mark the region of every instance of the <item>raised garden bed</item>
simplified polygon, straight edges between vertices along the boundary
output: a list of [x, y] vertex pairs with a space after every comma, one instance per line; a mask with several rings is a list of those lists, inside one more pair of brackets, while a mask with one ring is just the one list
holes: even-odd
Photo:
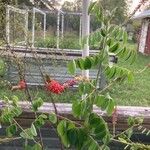
[[[148, 107], [134, 107], [122, 106], [118, 106], [117, 111], [118, 109], [117, 114], [118, 114], [116, 127], [117, 131], [115, 132], [120, 132], [128, 128], [127, 122], [127, 118], [132, 117], [142, 117], [144, 118], [143, 127], [150, 129], [150, 108]], [[60, 144], [54, 128], [49, 124], [46, 124], [41, 130], [45, 146], [46, 145], [48, 150], [59, 150], [60, 148]], [[16, 120], [22, 127], [26, 128], [30, 126], [35, 117], [34, 113], [32, 112], [30, 108], [31, 106], [29, 102], [19, 102], [20, 106], [22, 107], [23, 111], [22, 115], [20, 117], [16, 118]], [[82, 122], [82, 120], [76, 120], [71, 113], [71, 110], [72, 104], [58, 103], [56, 105], [58, 113], [60, 115], [79, 122]], [[14, 141], [10, 143], [0, 144], [0, 149], [7, 150], [11, 149], [12, 150], [22, 150], [23, 145], [22, 147], [23, 141], [21, 140], [17, 141]], [[132, 138], [133, 141], [142, 142], [146, 144], [150, 144], [150, 136], [145, 136], [147, 135], [142, 134], [136, 129], [134, 134]], [[40, 108], [38, 112], [39, 114], [44, 113], [49, 113], [54, 112], [54, 108], [52, 104], [50, 103], [44, 103], [44, 105]], [[105, 112], [100, 110], [98, 107], [94, 107], [94, 112], [104, 117], [110, 127], [111, 131], [112, 129], [112, 117], [108, 117]], [[111, 143], [111, 149], [114, 150], [122, 150], [124, 145], [117, 145], [120, 143]], [[0, 129], [0, 132], [1, 136], [5, 135], [4, 131], [5, 127], [4, 127]], [[0, 104], [1, 108], [5, 107], [5, 105], [1, 100]]]

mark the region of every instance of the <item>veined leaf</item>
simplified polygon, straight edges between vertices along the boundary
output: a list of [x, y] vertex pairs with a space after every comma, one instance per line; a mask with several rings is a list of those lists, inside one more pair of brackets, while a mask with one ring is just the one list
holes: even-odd
[[76, 70], [76, 64], [74, 60], [73, 60], [69, 62], [68, 65], [68, 72], [71, 74], [75, 74]]
[[84, 59], [82, 58], [78, 59], [76, 61], [77, 66], [82, 70], [84, 70]]
[[110, 53], [111, 52], [114, 52], [118, 50], [119, 48], [119, 43], [118, 42], [116, 43], [112, 46], [109, 48]]
[[6, 132], [8, 136], [8, 137], [12, 137], [17, 131], [17, 127], [16, 124], [14, 124], [10, 125], [10, 126], [6, 128]]
[[89, 57], [86, 57], [84, 61], [84, 68], [85, 70], [90, 69], [91, 69], [92, 65], [91, 61], [90, 61]]
[[33, 136], [37, 136], [37, 132], [35, 127], [34, 124], [32, 124], [30, 129]]
[[37, 111], [39, 107], [41, 107], [43, 105], [43, 101], [39, 96], [39, 98], [33, 101], [32, 103], [32, 107], [33, 111]]
[[113, 99], [109, 99], [109, 103], [106, 110], [108, 115], [111, 116], [115, 108], [115, 103]]
[[42, 150], [42, 146], [38, 143], [34, 145], [32, 149], [33, 150]]
[[94, 136], [97, 140], [102, 140], [103, 142], [103, 140], [106, 136], [110, 134], [108, 130], [108, 128], [107, 124], [102, 117], [97, 115], [98, 114], [93, 113], [91, 114], [90, 114], [89, 118], [89, 122], [88, 122], [91, 129], [91, 131]]
[[70, 144], [67, 133], [68, 131], [69, 130], [76, 127], [75, 126], [73, 123], [72, 123], [65, 120], [61, 120], [63, 121], [60, 121], [57, 127], [57, 131], [59, 135], [60, 136], [62, 141], [65, 146], [65, 147], [69, 147], [70, 145]]
[[26, 129], [20, 133], [20, 136], [25, 139], [32, 139], [30, 140], [34, 139], [34, 137], [32, 133], [30, 128], [28, 128]]
[[53, 113], [49, 114], [49, 118], [48, 116], [49, 121], [53, 123], [54, 124], [58, 123], [57, 122], [57, 117], [55, 113]]
[[93, 11], [96, 4], [97, 4], [96, 0], [95, 2], [91, 2], [91, 3], [88, 10], [88, 14], [89, 14]]

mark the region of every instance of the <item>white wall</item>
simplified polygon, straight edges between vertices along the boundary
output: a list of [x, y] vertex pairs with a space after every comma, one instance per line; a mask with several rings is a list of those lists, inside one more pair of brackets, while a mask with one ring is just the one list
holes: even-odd
[[148, 30], [149, 20], [145, 19], [144, 19], [142, 24], [141, 33], [139, 47], [139, 52], [144, 53], [146, 42], [147, 34]]

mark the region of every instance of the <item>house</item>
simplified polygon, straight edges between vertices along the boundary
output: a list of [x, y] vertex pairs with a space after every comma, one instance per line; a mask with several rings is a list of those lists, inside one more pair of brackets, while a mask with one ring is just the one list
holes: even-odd
[[138, 15], [134, 16], [133, 19], [136, 20], [142, 20], [142, 24], [140, 36], [139, 43], [138, 51], [146, 55], [150, 55], [150, 10], [146, 10], [144, 11]]

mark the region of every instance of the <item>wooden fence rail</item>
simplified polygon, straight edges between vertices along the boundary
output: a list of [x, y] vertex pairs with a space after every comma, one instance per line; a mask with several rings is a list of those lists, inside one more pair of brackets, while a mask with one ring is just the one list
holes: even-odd
[[[128, 117], [140, 117], [144, 118], [143, 127], [144, 127], [150, 130], [150, 108], [148, 107], [140, 107], [122, 106], [118, 106], [117, 109], [118, 116], [117, 118], [116, 133], [123, 131], [128, 128], [127, 121]], [[42, 137], [44, 142], [44, 146], [45, 144], [47, 148], [47, 150], [60, 150], [60, 143], [57, 136], [54, 128], [52, 128], [50, 124], [46, 124], [45, 126], [41, 128]], [[35, 119], [35, 115], [34, 114], [31, 110], [31, 104], [28, 102], [19, 102], [20, 107], [24, 110], [23, 111], [22, 115], [15, 119], [23, 128], [25, 128], [29, 127], [34, 120]], [[81, 122], [83, 121], [81, 120], [75, 119], [72, 114], [71, 111], [72, 104], [62, 103], [56, 103], [58, 114], [63, 116], [74, 121]], [[10, 143], [0, 144], [0, 149], [7, 150], [11, 149], [12, 150], [23, 150], [23, 142], [24, 141], [20, 140], [18, 141], [14, 141]], [[150, 144], [150, 136], [146, 136], [145, 134], [141, 134], [138, 130], [135, 130], [135, 134], [133, 135], [132, 140], [136, 142], [142, 142], [146, 144]], [[104, 117], [105, 121], [109, 124], [110, 130], [112, 130], [112, 117], [108, 117], [105, 112], [100, 110], [98, 107], [94, 106], [94, 112]], [[39, 108], [38, 114], [44, 113], [47, 114], [53, 112], [54, 112], [54, 108], [52, 104], [50, 103], [44, 103], [44, 105], [43, 106]], [[110, 144], [111, 150], [123, 150], [124, 146], [114, 142]], [[5, 125], [4, 127], [0, 129], [0, 136], [4, 136], [5, 134]], [[5, 107], [6, 106], [1, 100], [0, 102], [0, 107], [1, 109]]]

